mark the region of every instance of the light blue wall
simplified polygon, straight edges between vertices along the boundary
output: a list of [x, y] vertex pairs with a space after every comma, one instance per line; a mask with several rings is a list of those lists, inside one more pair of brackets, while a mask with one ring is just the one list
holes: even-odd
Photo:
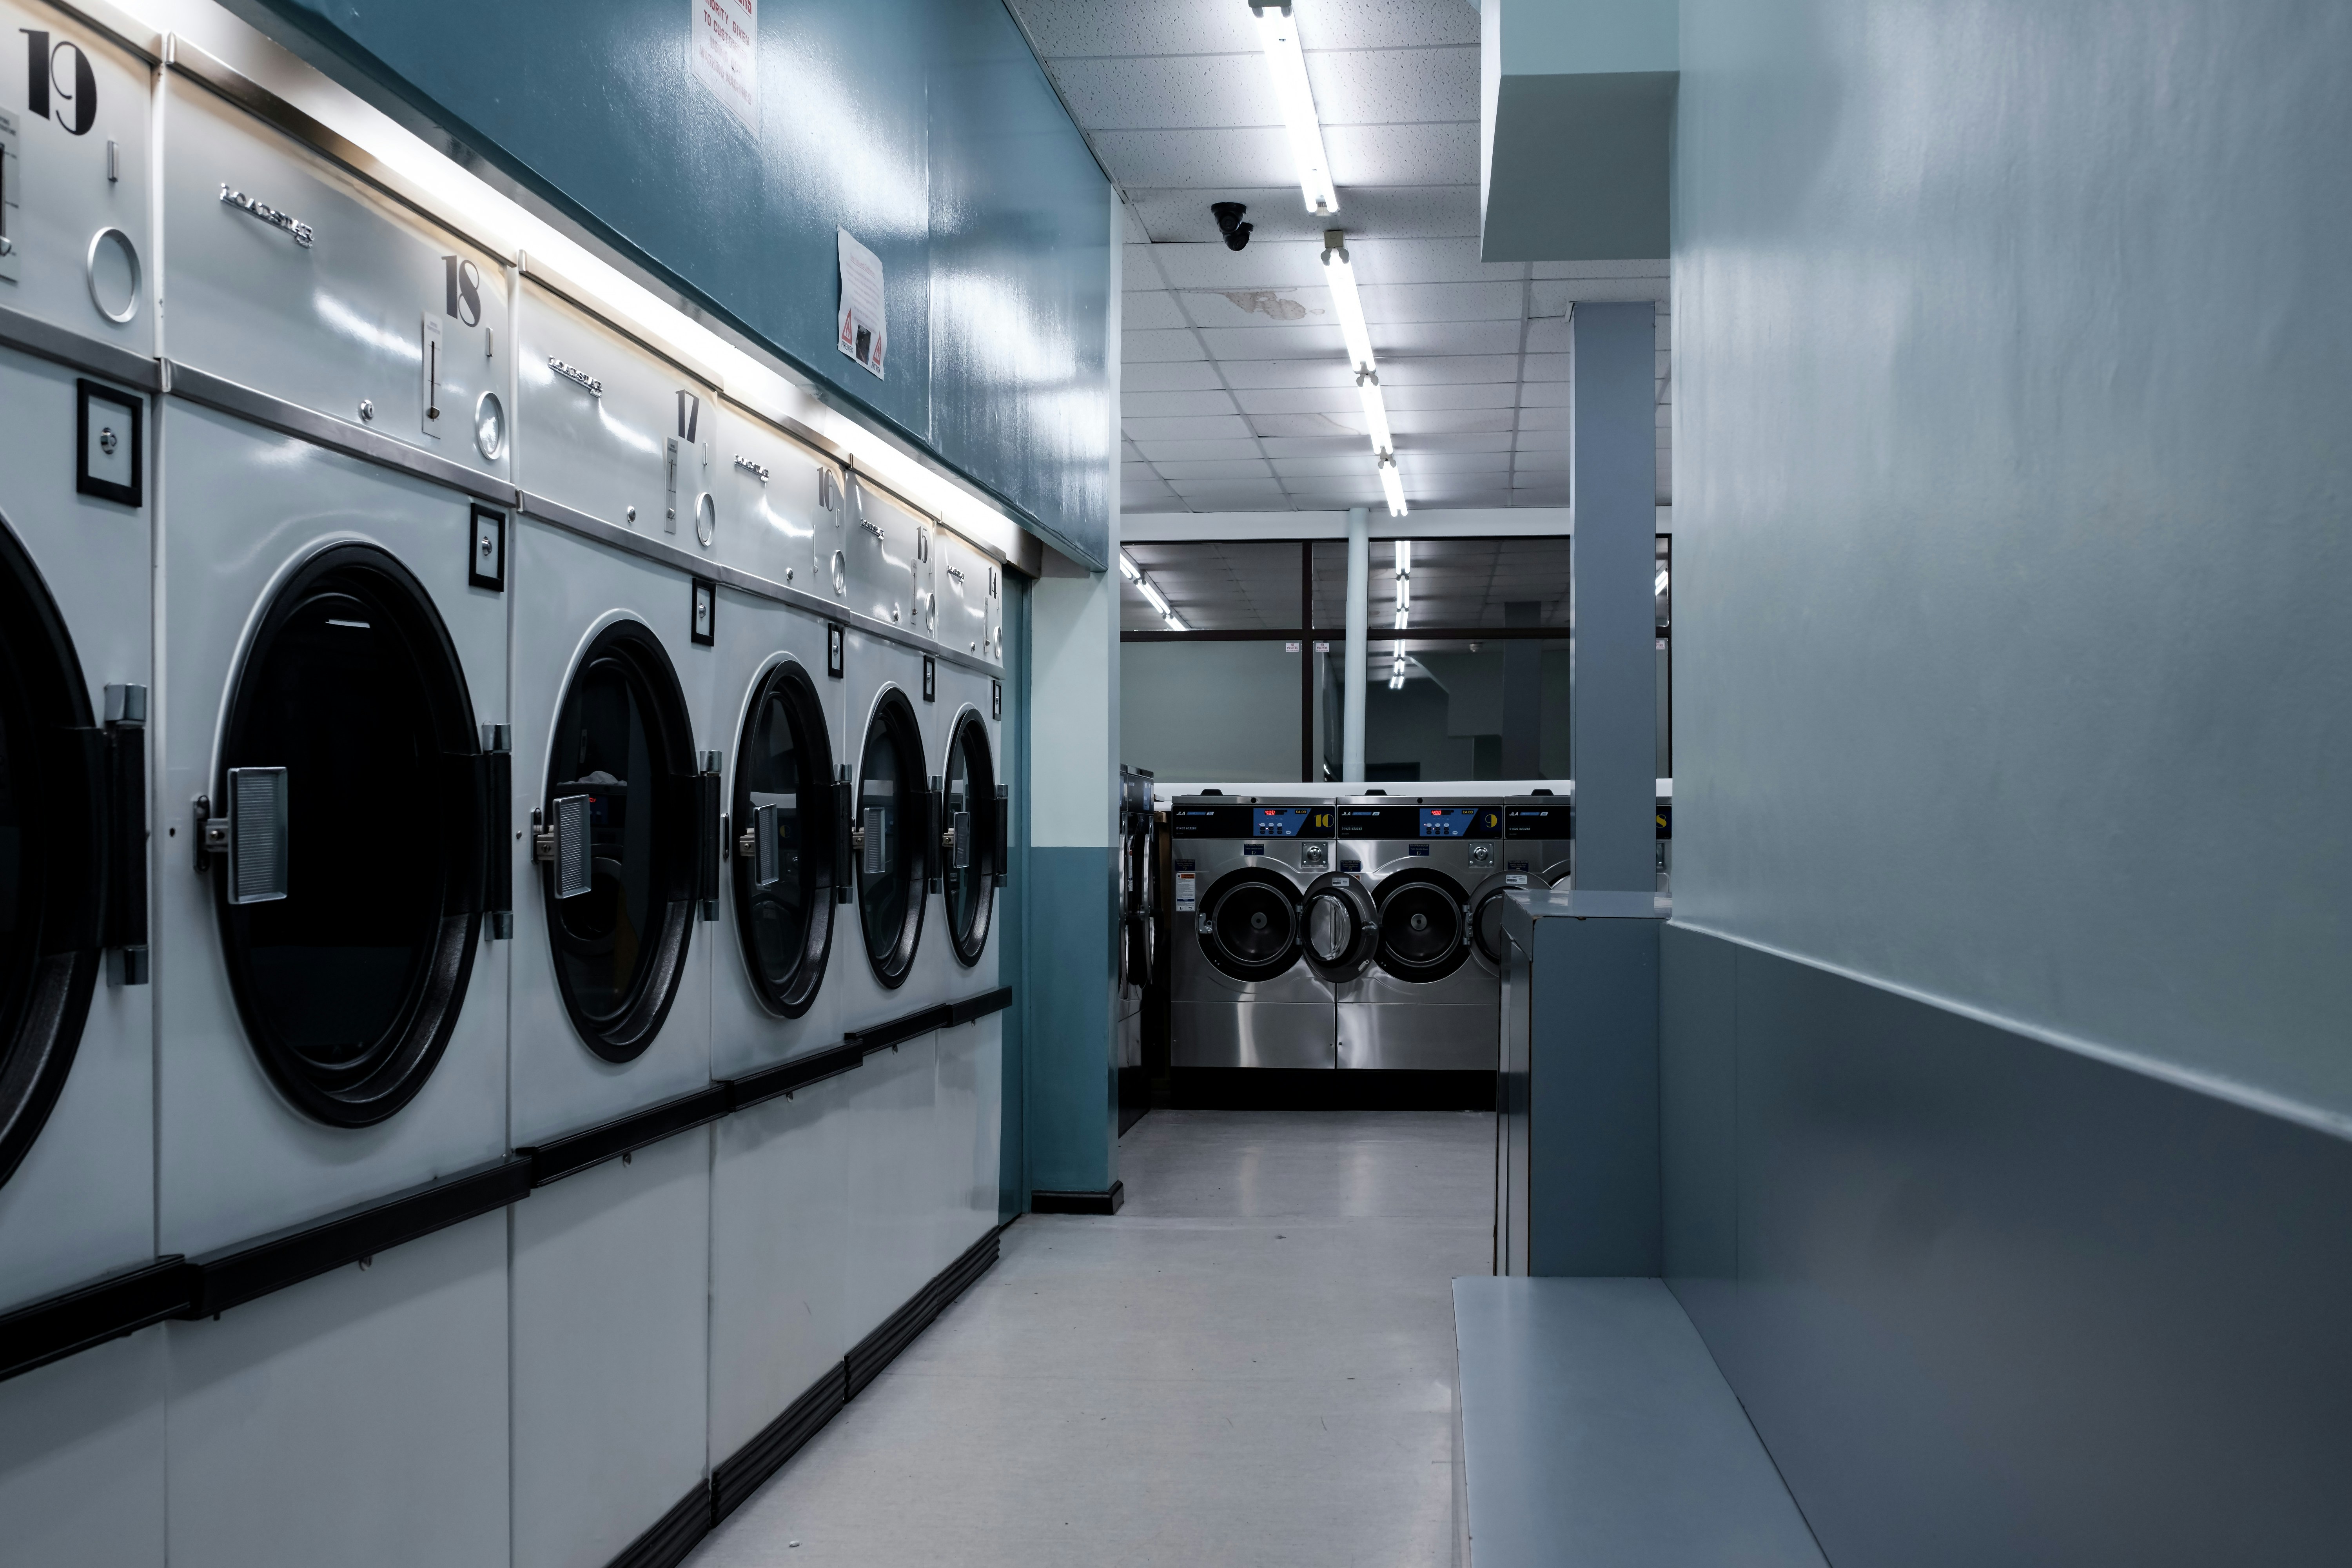
[[[1108, 565], [1111, 233], [1109, 188], [999, 0], [771, 0], [759, 7], [760, 127], [756, 137], [730, 115], [688, 68], [687, 0], [417, 0], [365, 8], [320, 0], [227, 0], [235, 9], [495, 178], [563, 211], [824, 384], [832, 399], [890, 426], [1013, 505], [1044, 538], [1097, 567]], [[885, 268], [889, 344], [887, 379], [878, 381], [835, 351], [838, 226], [875, 251]]]
[[2159, 0], [2131, 6], [1996, 0], [1895, 7], [1864, 0], [1687, 0], [1682, 14], [1675, 247], [1677, 919], [2347, 1125], [2352, 1109], [2352, 203], [2344, 198], [2352, 126], [2352, 9], [2335, 4]]

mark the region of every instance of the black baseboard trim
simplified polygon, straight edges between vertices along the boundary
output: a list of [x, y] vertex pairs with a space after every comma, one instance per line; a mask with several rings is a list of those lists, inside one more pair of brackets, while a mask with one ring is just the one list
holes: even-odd
[[950, 1304], [998, 1258], [1001, 1226], [993, 1227], [848, 1352], [845, 1360], [845, 1397], [853, 1399]]
[[1032, 1191], [1030, 1213], [1040, 1214], [1113, 1215], [1124, 1205], [1124, 1182], [1115, 1180], [1107, 1191]]
[[698, 1483], [656, 1523], [612, 1560], [607, 1568], [672, 1568], [683, 1561], [709, 1531], [713, 1525], [712, 1495], [709, 1483]]
[[800, 1450], [844, 1405], [847, 1397], [845, 1362], [837, 1363], [758, 1434], [713, 1468], [710, 1487], [713, 1525], [727, 1518]]
[[1151, 1107], [1152, 1092], [1148, 1068], [1140, 1065], [1118, 1068], [1118, 1133], [1121, 1137], [1147, 1114]]
[[1174, 1067], [1170, 1070], [1168, 1102], [1171, 1108], [1213, 1110], [1491, 1111], [1496, 1109], [1496, 1074], [1491, 1071], [1418, 1069], [1348, 1070]]

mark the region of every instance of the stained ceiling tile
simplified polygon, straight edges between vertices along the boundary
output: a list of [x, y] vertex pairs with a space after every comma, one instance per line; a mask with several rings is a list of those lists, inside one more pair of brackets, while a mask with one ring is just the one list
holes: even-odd
[[1185, 289], [1176, 296], [1191, 323], [1204, 327], [1245, 329], [1322, 324], [1336, 327], [1337, 320], [1328, 289], [1318, 286], [1304, 289]]

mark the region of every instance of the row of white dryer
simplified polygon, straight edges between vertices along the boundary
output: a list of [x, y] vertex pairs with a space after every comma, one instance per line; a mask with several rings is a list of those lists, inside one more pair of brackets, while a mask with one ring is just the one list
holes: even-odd
[[813, 435], [737, 407], [697, 368], [604, 321], [574, 289], [442, 223], [418, 194], [216, 61], [83, 14], [0, 0], [26, 74], [0, 73], [0, 1553], [11, 1563], [593, 1563], [666, 1560], [709, 1522], [712, 1479], [739, 1491], [814, 1421], [997, 1225], [998, 968], [992, 914], [1009, 856], [1000, 732], [1006, 582], [1001, 563], [878, 487]]

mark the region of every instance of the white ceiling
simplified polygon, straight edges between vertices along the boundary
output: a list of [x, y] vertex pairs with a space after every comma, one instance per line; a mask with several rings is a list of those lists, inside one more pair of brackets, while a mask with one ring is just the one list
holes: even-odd
[[[1046, 69], [1128, 204], [1122, 353], [1122, 501], [1129, 512], [1324, 510], [1381, 504], [1369, 442], [1319, 262], [1323, 221], [1305, 212], [1246, 0], [1010, 0]], [[1347, 229], [1409, 501], [1429, 507], [1567, 506], [1570, 301], [1654, 300], [1659, 306], [1658, 501], [1669, 497], [1666, 261], [1484, 264], [1478, 260], [1478, 13], [1464, 0], [1296, 0], [1296, 16], [1341, 205], [1334, 226]], [[1245, 251], [1226, 249], [1208, 206], [1221, 199], [1244, 202], [1255, 229]]]

